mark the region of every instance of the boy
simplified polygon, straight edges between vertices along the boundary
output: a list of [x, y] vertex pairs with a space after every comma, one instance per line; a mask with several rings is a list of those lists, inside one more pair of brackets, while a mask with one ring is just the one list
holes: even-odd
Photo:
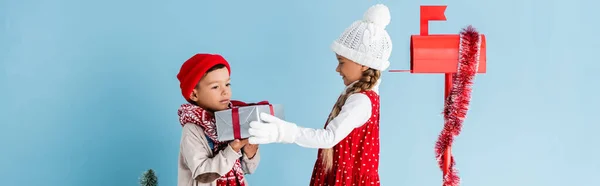
[[177, 76], [183, 96], [190, 103], [181, 105], [178, 111], [180, 123], [183, 126], [178, 169], [178, 186], [247, 186], [248, 182], [244, 179], [244, 175], [253, 173], [256, 169], [260, 160], [260, 156], [258, 152], [258, 145], [249, 144], [247, 139], [222, 142], [217, 140], [214, 112], [228, 109], [233, 106], [230, 102], [231, 95], [230, 82], [230, 67], [228, 63], [222, 56], [215, 54], [196, 54], [185, 62]]

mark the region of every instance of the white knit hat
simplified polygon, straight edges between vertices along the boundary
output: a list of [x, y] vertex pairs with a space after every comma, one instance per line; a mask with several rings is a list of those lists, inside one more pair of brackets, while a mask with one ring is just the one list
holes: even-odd
[[331, 47], [334, 52], [351, 60], [359, 64], [382, 71], [388, 68], [390, 63], [388, 62], [392, 49], [392, 44], [391, 39], [385, 28], [390, 22], [391, 17], [388, 7], [380, 3], [369, 8], [365, 14], [362, 20], [355, 21], [352, 25], [345, 30], [338, 39], [334, 41]]

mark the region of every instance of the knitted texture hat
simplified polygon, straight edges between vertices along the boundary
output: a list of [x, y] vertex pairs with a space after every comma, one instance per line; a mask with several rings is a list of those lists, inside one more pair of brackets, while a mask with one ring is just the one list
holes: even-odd
[[177, 79], [179, 80], [180, 84], [181, 92], [183, 96], [186, 100], [190, 101], [190, 96], [193, 90], [201, 79], [205, 74], [208, 70], [216, 65], [221, 64], [225, 65], [230, 74], [231, 70], [229, 64], [221, 55], [215, 54], [196, 54], [182, 64], [180, 71], [177, 75]]
[[356, 21], [341, 34], [338, 39], [334, 41], [331, 47], [334, 52], [351, 60], [359, 64], [382, 71], [388, 68], [390, 63], [388, 62], [392, 49], [392, 43], [390, 37], [385, 29], [390, 22], [391, 18], [389, 10], [385, 5], [378, 4], [369, 8], [364, 15], [363, 19]]

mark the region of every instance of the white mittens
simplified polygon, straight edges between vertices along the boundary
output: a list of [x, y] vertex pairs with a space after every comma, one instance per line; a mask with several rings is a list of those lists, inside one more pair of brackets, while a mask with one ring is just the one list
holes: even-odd
[[266, 113], [261, 113], [260, 116], [260, 121], [252, 121], [250, 124], [249, 134], [252, 136], [248, 139], [250, 144], [257, 144], [280, 143], [294, 143], [296, 136], [298, 132], [298, 128], [296, 124], [285, 121]]

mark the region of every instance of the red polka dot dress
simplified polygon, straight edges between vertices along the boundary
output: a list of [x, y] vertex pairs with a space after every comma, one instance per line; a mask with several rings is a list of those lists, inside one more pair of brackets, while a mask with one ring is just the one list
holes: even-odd
[[379, 186], [380, 182], [378, 173], [380, 145], [379, 140], [379, 96], [372, 90], [360, 92], [368, 96], [372, 104], [372, 114], [369, 120], [362, 126], [354, 129], [349, 135], [333, 147], [334, 155], [334, 163], [330, 174], [326, 174], [324, 165], [322, 165], [321, 153], [323, 153], [321, 149], [318, 152], [318, 158], [315, 164], [310, 184], [312, 186]]

